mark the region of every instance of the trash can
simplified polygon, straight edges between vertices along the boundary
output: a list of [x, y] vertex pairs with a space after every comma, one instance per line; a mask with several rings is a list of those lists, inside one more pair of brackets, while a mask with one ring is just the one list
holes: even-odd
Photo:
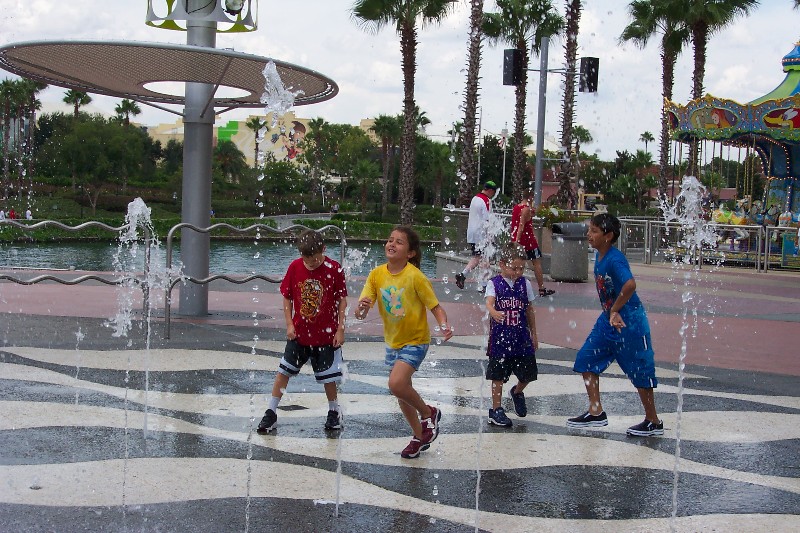
[[552, 246], [550, 270], [550, 276], [554, 281], [585, 282], [588, 278], [588, 243], [586, 235], [587, 229], [585, 223], [555, 223], [552, 227]]

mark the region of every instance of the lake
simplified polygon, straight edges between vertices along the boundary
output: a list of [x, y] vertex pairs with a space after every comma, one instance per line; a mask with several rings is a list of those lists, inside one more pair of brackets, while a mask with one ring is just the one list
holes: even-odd
[[[0, 245], [0, 268], [21, 268], [69, 270], [114, 271], [114, 257], [119, 251], [118, 243], [80, 242], [65, 243], [17, 243]], [[231, 275], [256, 273], [279, 277], [283, 275], [290, 262], [300, 256], [294, 245], [280, 242], [254, 241], [226, 241], [212, 240], [210, 254], [210, 273]], [[350, 275], [365, 276], [378, 264], [385, 262], [384, 243], [355, 243], [348, 245], [345, 266], [351, 268]], [[436, 277], [435, 245], [423, 245], [422, 271], [429, 277]], [[336, 261], [341, 261], [341, 245], [328, 243], [326, 254]], [[165, 263], [165, 250], [162, 244], [154, 261]], [[178, 243], [173, 250], [173, 266], [180, 261], [180, 248]], [[141, 271], [143, 259], [134, 267]]]

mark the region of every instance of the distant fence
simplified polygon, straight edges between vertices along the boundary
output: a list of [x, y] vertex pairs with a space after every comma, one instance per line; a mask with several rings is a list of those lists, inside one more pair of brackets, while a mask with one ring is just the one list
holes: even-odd
[[[766, 272], [771, 268], [800, 269], [800, 256], [797, 252], [797, 228], [750, 225], [714, 224], [718, 241], [695, 251], [695, 257], [688, 259], [700, 265], [707, 263], [751, 267], [757, 272]], [[670, 261], [689, 252], [681, 245], [683, 230], [678, 223], [668, 223], [663, 219], [652, 217], [621, 217], [621, 234], [617, 245], [626, 255], [631, 262], [651, 264], [655, 261]], [[469, 211], [465, 209], [444, 209], [442, 216], [442, 236], [441, 251], [462, 254], [470, 250], [466, 240], [466, 231]], [[591, 213], [584, 211], [567, 212], [588, 219]], [[544, 254], [549, 248], [549, 243], [539, 242]], [[534, 227], [541, 227], [542, 219], [534, 218]], [[498, 213], [502, 217], [511, 218], [507, 213]]]

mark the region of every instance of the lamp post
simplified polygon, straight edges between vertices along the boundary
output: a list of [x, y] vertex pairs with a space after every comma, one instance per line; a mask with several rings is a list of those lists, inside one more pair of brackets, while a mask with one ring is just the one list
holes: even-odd
[[504, 127], [501, 131], [501, 136], [503, 148], [503, 161], [501, 190], [501, 194], [505, 195], [504, 194], [504, 190], [506, 173], [506, 151], [508, 130], [507, 129], [507, 123], [505, 123]]

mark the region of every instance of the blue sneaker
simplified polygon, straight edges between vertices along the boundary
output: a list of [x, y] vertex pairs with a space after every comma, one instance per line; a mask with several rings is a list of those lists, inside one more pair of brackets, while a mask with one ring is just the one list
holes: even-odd
[[528, 411], [525, 399], [524, 393], [521, 392], [517, 393], [516, 390], [516, 385], [510, 389], [508, 393], [513, 402], [516, 415], [520, 417], [526, 417]]
[[489, 409], [489, 424], [497, 425], [503, 427], [511, 427], [513, 424], [511, 420], [507, 416], [503, 408], [499, 407], [496, 409]]

